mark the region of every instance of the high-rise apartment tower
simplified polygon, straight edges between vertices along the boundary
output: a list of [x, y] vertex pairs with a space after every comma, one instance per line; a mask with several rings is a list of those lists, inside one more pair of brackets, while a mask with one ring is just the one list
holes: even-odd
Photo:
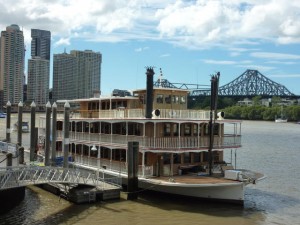
[[0, 107], [3, 107], [9, 100], [13, 104], [17, 105], [21, 101], [23, 101], [23, 94], [24, 72], [24, 58], [25, 52], [23, 32], [16, 23], [6, 27], [6, 30], [1, 32], [0, 45]]
[[31, 56], [32, 58], [37, 56], [41, 58], [42, 59], [50, 60], [50, 56], [51, 38], [51, 33], [50, 31], [35, 29], [31, 29]]
[[48, 101], [49, 99], [49, 88], [50, 66], [50, 55], [51, 35], [50, 31], [35, 29], [31, 29], [31, 38], [32, 36], [31, 45], [31, 56], [32, 58], [28, 60], [28, 73], [27, 96], [27, 100], [30, 102], [34, 101], [36, 103], [37, 107], [43, 109]]
[[94, 52], [90, 50], [80, 51], [76, 50], [72, 50], [69, 54], [65, 53], [61, 54], [55, 54], [53, 64], [53, 88], [52, 95], [54, 101], [65, 99], [69, 99], [90, 98], [96, 94], [100, 94], [101, 70], [102, 55], [98, 52]]

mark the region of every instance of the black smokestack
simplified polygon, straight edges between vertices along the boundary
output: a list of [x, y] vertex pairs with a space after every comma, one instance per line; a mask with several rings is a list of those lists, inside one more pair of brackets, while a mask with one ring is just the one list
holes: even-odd
[[145, 117], [148, 118], [152, 118], [153, 104], [153, 77], [155, 73], [154, 72], [153, 67], [146, 67], [147, 71], [146, 72], [147, 78], [146, 101], [146, 113]]

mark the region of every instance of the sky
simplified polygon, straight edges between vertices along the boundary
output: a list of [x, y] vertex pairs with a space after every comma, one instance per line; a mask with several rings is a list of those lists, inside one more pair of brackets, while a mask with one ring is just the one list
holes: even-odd
[[[210, 76], [220, 71], [220, 86], [227, 84], [249, 69], [254, 69], [276, 82], [283, 85], [296, 95], [300, 95], [300, 0], [294, 0], [151, 0], [16, 0], [12, 1], [0, 0], [0, 29], [5, 30], [10, 24], [18, 24], [24, 33], [26, 46], [26, 68], [30, 53], [31, 28], [51, 31], [51, 55], [76, 50], [84, 50], [89, 49], [102, 54], [101, 76], [101, 88], [102, 94], [110, 94], [113, 89], [121, 89], [132, 90], [138, 88], [145, 88], [146, 84], [145, 67], [152, 66], [155, 72], [154, 80], [157, 80], [161, 67], [164, 78], [173, 83], [180, 83], [206, 85], [210, 85]], [[52, 70], [51, 68], [50, 83], [52, 87]]]

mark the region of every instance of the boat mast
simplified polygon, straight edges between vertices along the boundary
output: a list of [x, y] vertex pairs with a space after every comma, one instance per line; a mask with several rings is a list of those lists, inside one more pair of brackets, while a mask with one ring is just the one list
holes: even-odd
[[213, 151], [214, 135], [214, 126], [216, 115], [217, 105], [218, 89], [220, 72], [217, 72], [217, 74], [212, 76], [211, 81], [211, 95], [210, 116], [209, 129], [210, 135], [209, 140], [210, 140], [208, 153], [209, 169], [209, 175], [212, 175], [213, 154], [212, 149]]

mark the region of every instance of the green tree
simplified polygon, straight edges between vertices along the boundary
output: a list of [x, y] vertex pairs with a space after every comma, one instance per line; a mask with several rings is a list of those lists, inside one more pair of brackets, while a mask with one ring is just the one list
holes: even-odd
[[272, 106], [276, 106], [277, 105], [281, 102], [281, 98], [278, 96], [273, 96], [271, 100]]
[[260, 102], [262, 98], [261, 96], [255, 96], [252, 98], [253, 104], [254, 105], [259, 105], [262, 103]]

